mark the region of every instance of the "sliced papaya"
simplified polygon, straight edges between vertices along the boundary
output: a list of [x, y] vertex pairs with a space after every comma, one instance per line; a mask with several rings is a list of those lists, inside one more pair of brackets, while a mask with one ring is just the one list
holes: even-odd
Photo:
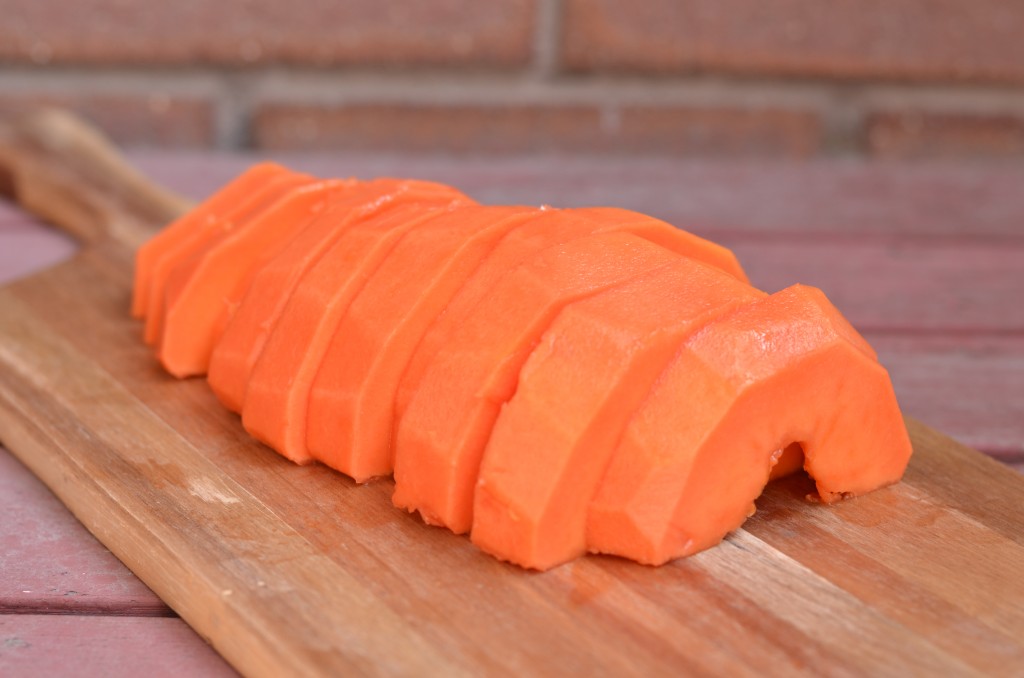
[[592, 233], [611, 232], [629, 232], [672, 251], [718, 267], [742, 281], [747, 281], [747, 277], [730, 250], [649, 216], [623, 209], [606, 207], [557, 210], [547, 208], [548, 214], [510, 233], [465, 284], [439, 318], [432, 324], [415, 350], [402, 377], [396, 397], [395, 412], [395, 426], [400, 422], [426, 371], [436, 356], [458, 335], [465, 320], [488, 295], [492, 287], [507, 273], [544, 248]]
[[543, 213], [537, 208], [469, 206], [436, 217], [404, 235], [352, 303], [331, 341], [310, 391], [307, 438], [310, 453], [320, 461], [361, 481], [392, 472], [391, 437], [395, 397], [400, 379], [412, 353], [424, 333], [504, 234]]
[[311, 386], [331, 341], [352, 300], [361, 290], [388, 253], [407, 232], [445, 212], [449, 207], [410, 203], [397, 206], [372, 219], [365, 220], [349, 228], [306, 273], [285, 306], [252, 370], [242, 410], [243, 425], [249, 433], [296, 463], [306, 463], [312, 459], [306, 444], [307, 413]]
[[233, 230], [247, 223], [269, 208], [292, 188], [313, 182], [313, 177], [294, 173], [275, 177], [269, 180], [264, 187], [238, 203], [235, 209], [226, 213], [223, 218], [204, 223], [204, 228], [165, 252], [152, 265], [149, 299], [144, 332], [145, 342], [155, 345], [162, 333], [162, 325], [164, 316], [166, 283], [173, 271], [178, 265], [205, 250], [208, 245], [217, 240], [224, 232]]
[[[395, 443], [395, 491], [393, 501], [399, 506], [418, 511], [427, 523], [447, 526], [457, 533], [468, 531], [472, 523], [473, 493], [483, 451], [500, 408], [515, 391], [519, 370], [544, 331], [563, 307], [679, 258], [675, 253], [629, 233], [603, 233], [580, 238], [549, 248], [505, 277], [489, 293], [485, 305], [480, 303], [426, 372], [400, 422]], [[579, 218], [563, 212], [568, 219]]]
[[682, 256], [663, 267], [563, 308], [520, 371], [516, 393], [502, 408], [484, 452], [474, 499], [472, 541], [490, 554], [522, 566], [543, 570], [586, 553], [586, 510], [625, 425], [683, 341], [717, 316], [766, 295], [720, 270]]
[[288, 169], [273, 163], [259, 163], [248, 169], [194, 208], [167, 226], [138, 248], [135, 259], [132, 307], [132, 315], [137, 318], [145, 318], [148, 312], [152, 267], [157, 259], [211, 224], [219, 222], [241, 202], [247, 200], [273, 178], [292, 173]]
[[824, 502], [873, 490], [900, 480], [912, 450], [888, 375], [865, 342], [818, 289], [794, 286], [723, 316], [686, 341], [626, 427], [588, 510], [587, 541], [590, 551], [620, 555], [649, 564], [658, 564], [711, 547], [745, 520], [768, 479], [779, 451], [797, 442], [805, 455], [804, 465]]
[[235, 412], [241, 412], [251, 371], [264, 346], [267, 336], [275, 325], [288, 300], [305, 273], [353, 225], [387, 211], [397, 205], [415, 202], [444, 205], [456, 200], [469, 201], [461, 193], [449, 187], [430, 182], [389, 179], [379, 179], [359, 184], [333, 200], [324, 211], [302, 229], [282, 247], [281, 251], [254, 274], [238, 308], [227, 324], [212, 352], [208, 376], [211, 388], [224, 405]]
[[573, 212], [617, 229], [626, 226], [633, 233], [650, 241], [719, 269], [743, 282], [749, 282], [748, 277], [731, 250], [719, 244], [700, 237], [688, 231], [647, 215], [626, 209], [610, 207], [575, 208]]
[[326, 207], [334, 197], [341, 195], [355, 184], [353, 180], [324, 180], [293, 187], [271, 205], [237, 228], [223, 232], [200, 252], [176, 267], [167, 280], [165, 291], [163, 330], [157, 346], [158, 357], [167, 371], [178, 377], [205, 374], [212, 350], [234, 308], [238, 305], [251, 277], [283, 244]]

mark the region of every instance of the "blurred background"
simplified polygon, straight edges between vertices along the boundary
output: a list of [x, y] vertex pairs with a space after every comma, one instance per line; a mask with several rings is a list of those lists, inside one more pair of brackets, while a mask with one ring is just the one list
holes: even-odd
[[549, 152], [779, 158], [854, 157], [1021, 160], [1024, 156], [1024, 2], [1013, 0], [509, 0], [290, 0], [175, 0], [0, 0], [0, 108], [56, 103], [78, 110], [126, 146], [232, 150], [399, 150], [465, 154]]
[[[1024, 473], [1024, 60], [1024, 0], [0, 0], [0, 114], [47, 105], [67, 106], [105, 130], [144, 174], [189, 198], [201, 199], [264, 155], [320, 176], [405, 176], [445, 182], [488, 204], [616, 205], [648, 213], [733, 248], [755, 285], [771, 293], [797, 281], [819, 287], [877, 350], [890, 374], [903, 412]], [[68, 660], [89, 675], [160, 675], [226, 675], [228, 671], [208, 646], [94, 540], [4, 448], [0, 450], [0, 564], [0, 616], [9, 620], [0, 661], [21, 661], [22, 675], [68, 673]], [[78, 244], [0, 199], [0, 285], [73, 256]], [[932, 509], [960, 493], [961, 478], [920, 454], [912, 475], [939, 474], [937, 495], [920, 491], [919, 531], [948, 529]], [[1005, 630], [1002, 615], [966, 585], [950, 588], [949, 606]], [[922, 560], [929, 591], [961, 560]], [[992, 496], [977, 504], [978, 515], [996, 515], [1004, 485], [991, 464]], [[984, 584], [1008, 572], [1006, 565], [982, 563], [968, 578]], [[920, 544], [907, 542], [891, 573], [917, 567], [908, 558]]]

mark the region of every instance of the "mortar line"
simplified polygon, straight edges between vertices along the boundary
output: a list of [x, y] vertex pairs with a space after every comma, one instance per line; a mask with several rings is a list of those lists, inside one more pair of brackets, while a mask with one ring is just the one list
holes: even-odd
[[560, 50], [562, 38], [561, 33], [564, 9], [563, 0], [537, 0], [535, 15], [532, 74], [539, 80], [547, 80], [557, 75], [561, 70], [560, 66], [561, 56]]
[[160, 88], [177, 93], [215, 94], [228, 81], [243, 82], [256, 93], [263, 93], [269, 85], [308, 95], [310, 99], [332, 99], [322, 92], [344, 90], [358, 94], [413, 92], [419, 96], [434, 91], [445, 97], [477, 91], [480, 99], [493, 100], [495, 95], [505, 91], [515, 96], [526, 94], [578, 98], [596, 98], [610, 94], [640, 96], [653, 102], [683, 100], [698, 92], [725, 94], [735, 92], [772, 99], [776, 96], [821, 101], [843, 95], [862, 105], [889, 106], [924, 106], [983, 112], [1010, 109], [1024, 111], [1024, 91], [1012, 86], [986, 86], [950, 83], [893, 83], [804, 79], [736, 77], [728, 75], [698, 74], [675, 77], [611, 75], [575, 76], [539, 81], [532, 74], [446, 71], [403, 72], [270, 67], [255, 69], [155, 68], [58, 68], [43, 70], [10, 66], [0, 70], [0, 86], [7, 90], [55, 92], [82, 91], [107, 93]]

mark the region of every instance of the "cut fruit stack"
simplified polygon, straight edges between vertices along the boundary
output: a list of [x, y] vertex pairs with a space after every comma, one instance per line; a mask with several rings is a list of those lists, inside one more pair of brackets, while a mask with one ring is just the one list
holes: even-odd
[[614, 208], [563, 209], [480, 205], [451, 187], [412, 179], [322, 180], [268, 163], [256, 165], [145, 244], [138, 252], [132, 314], [145, 320], [144, 335], [167, 370], [178, 378], [207, 374], [211, 388], [251, 434], [296, 463], [319, 461], [360, 481], [394, 473], [394, 504], [471, 538], [484, 552], [541, 571], [592, 551], [656, 565], [713, 546], [745, 520], [774, 469], [804, 467], [825, 503], [890, 485], [901, 478], [912, 450], [889, 378], [871, 348], [817, 289], [797, 285], [769, 296], [751, 286], [731, 251], [646, 215]]

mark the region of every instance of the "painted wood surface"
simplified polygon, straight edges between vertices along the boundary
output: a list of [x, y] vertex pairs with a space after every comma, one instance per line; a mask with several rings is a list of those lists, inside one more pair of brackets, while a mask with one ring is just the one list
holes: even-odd
[[[607, 672], [700, 670], [729, 671], [771, 666], [782, 672], [827, 665], [893, 671], [1006, 673], [1021, 662], [1022, 537], [1021, 478], [918, 425], [912, 427], [917, 452], [906, 483], [834, 509], [808, 505], [800, 478], [774, 485], [759, 502], [760, 513], [719, 548], [658, 571], [607, 558], [591, 558], [544, 575], [528, 575], [483, 557], [464, 539], [432, 529], [390, 508], [388, 482], [358, 487], [324, 468], [296, 468], [250, 442], [199, 383], [170, 381], [156, 369], [121, 309], [127, 297], [126, 254], [115, 249], [91, 254], [35, 280], [0, 292], [1, 331], [21, 342], [5, 341], [1, 359], [33, 374], [6, 400], [54, 409], [44, 427], [4, 424], [23, 449], [46, 450], [56, 458], [31, 455], [28, 462], [107, 543], [119, 542], [102, 521], [141, 532], [142, 537], [121, 540], [114, 550], [196, 627], [221, 629], [210, 636], [219, 649], [252, 673], [284, 663], [313, 669], [326, 667], [323, 631], [308, 619], [296, 624], [312, 647], [268, 657], [224, 636], [224, 625], [238, 624], [258, 637], [289, 611], [303, 617], [317, 607], [307, 592], [285, 587], [275, 573], [291, 572], [291, 560], [261, 553], [255, 565], [224, 557], [235, 548], [250, 556], [260, 538], [274, 555], [288, 549], [306, 576], [326, 573], [347, 585], [339, 600], [347, 615], [319, 619], [337, 624], [334, 649], [352, 670], [530, 670], [540, 659], [551, 672], [579, 671], [599, 662]], [[1021, 351], [1012, 315], [976, 328], [878, 326], [868, 332], [892, 371], [906, 411], [928, 407], [1007, 460], [1019, 459]], [[247, 158], [143, 156], [169, 183], [200, 195]], [[545, 192], [556, 177], [514, 166], [503, 170], [512, 184], [490, 189]], [[466, 175], [460, 186], [485, 181], [472, 161], [412, 160]], [[988, 210], [985, 238], [1016, 239], [1003, 210]], [[177, 657], [183, 652], [167, 632], [148, 641]], [[967, 392], [988, 398], [960, 408], [947, 394]], [[344, 175], [348, 161], [305, 159], [311, 169], [334, 166]], [[147, 441], [173, 441], [171, 454], [155, 457]], [[83, 435], [94, 455], [68, 463]], [[249, 511], [270, 521], [270, 527], [242, 527]], [[27, 481], [0, 487], [16, 503]], [[949, 238], [948, 232], [909, 231], [907, 238]], [[750, 232], [749, 267], [765, 232]], [[238, 619], [252, 607], [268, 610], [270, 619]], [[994, 405], [993, 392], [1010, 396], [1005, 411]], [[96, 515], [112, 498], [124, 511]], [[183, 565], [196, 556], [204, 563], [201, 575]], [[1018, 295], [1021, 281], [1010, 272], [1007, 290]], [[58, 369], [70, 359], [85, 376]], [[800, 279], [802, 257], [793, 257], [793, 279]], [[884, 250], [888, 233], [869, 237]], [[387, 649], [372, 633], [388, 631]], [[224, 584], [242, 578], [251, 590]], [[75, 585], [99, 592], [99, 581]], [[836, 182], [852, 181], [839, 166]], [[3, 538], [18, 532], [4, 521]], [[605, 196], [616, 188], [605, 174]], [[648, 178], [666, 168], [657, 160]]]
[[145, 676], [149, 678], [180, 678], [184, 676], [203, 676], [217, 678], [236, 675], [229, 665], [208, 646], [204, 644], [181, 619], [23, 614], [0, 616], [0, 674], [8, 678], [37, 678], [41, 676], [75, 676], [79, 678], [109, 678], [113, 676]]
[[[867, 236], [1010, 240], [1024, 237], [1024, 202], [1020, 197], [1024, 168], [1014, 164], [905, 164], [853, 161], [785, 162], [655, 158], [549, 156], [516, 158], [419, 156], [407, 154], [279, 154], [279, 160], [319, 175], [414, 176], [454, 184], [481, 202], [497, 204], [612, 205], [638, 210], [717, 237], [725, 233], [762, 234], [775, 238], [860, 240]], [[133, 164], [161, 184], [198, 199], [257, 159], [253, 155], [205, 153], [131, 152]]]
[[0, 615], [34, 613], [147, 616], [172, 616], [172, 612], [159, 598], [79, 525], [56, 498], [16, 459], [5, 453], [0, 456], [0, 515], [6, 516], [0, 538]]

